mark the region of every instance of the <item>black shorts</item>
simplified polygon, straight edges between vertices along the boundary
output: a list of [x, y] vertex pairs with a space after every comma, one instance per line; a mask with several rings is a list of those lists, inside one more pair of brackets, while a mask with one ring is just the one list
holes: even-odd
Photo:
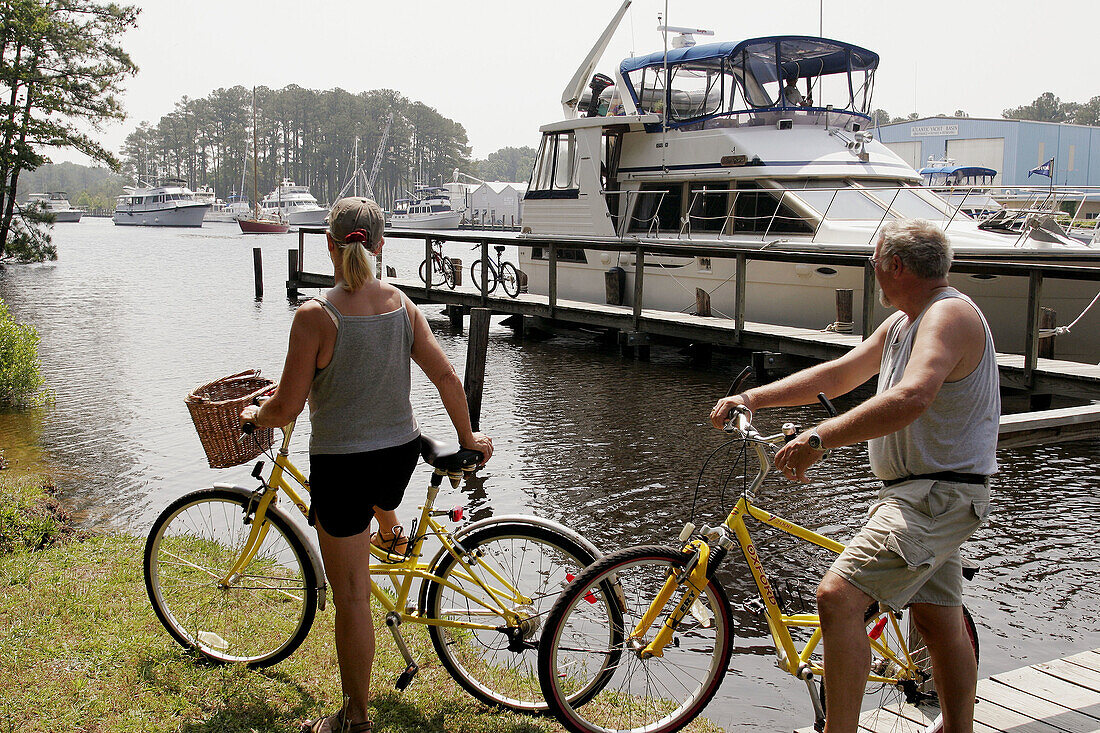
[[346, 454], [310, 454], [310, 481], [311, 504], [309, 513], [310, 523], [318, 522], [329, 535], [336, 537], [351, 537], [366, 530], [374, 516], [374, 505], [390, 511], [398, 507], [418, 461], [421, 441], [419, 436], [406, 444], [372, 451]]

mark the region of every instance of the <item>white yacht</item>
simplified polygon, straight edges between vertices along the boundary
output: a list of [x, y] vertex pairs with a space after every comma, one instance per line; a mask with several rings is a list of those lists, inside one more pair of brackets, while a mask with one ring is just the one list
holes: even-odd
[[27, 205], [41, 204], [53, 215], [55, 223], [72, 223], [79, 222], [84, 212], [83, 210], [72, 207], [65, 192], [50, 192], [38, 194], [28, 194]]
[[283, 179], [277, 188], [261, 200], [261, 215], [271, 217], [280, 216], [291, 226], [323, 226], [328, 216], [329, 210], [319, 205], [307, 186], [299, 186], [289, 179]]
[[992, 189], [997, 174], [996, 170], [987, 167], [974, 165], [956, 165], [954, 160], [933, 160], [930, 156], [926, 166], [919, 171], [925, 185], [931, 188], [953, 207], [974, 218], [981, 219], [1003, 209], [1002, 205], [993, 198]]
[[[1030, 252], [1100, 263], [1100, 251], [1041, 229], [1009, 234], [987, 231], [922, 184], [921, 175], [877, 140], [870, 129], [871, 95], [878, 54], [852, 44], [818, 37], [780, 36], [698, 45], [683, 35], [667, 50], [622, 60], [612, 78], [593, 72], [630, 0], [625, 2], [562, 94], [563, 120], [542, 126], [542, 138], [523, 206], [523, 220], [531, 235], [661, 243], [716, 244], [803, 253], [828, 252], [871, 254], [880, 225], [892, 218], [925, 218], [945, 226], [957, 254]], [[834, 321], [836, 288], [853, 289], [857, 304], [863, 298], [864, 268], [754, 260], [746, 266], [745, 316], [749, 321], [821, 329]], [[715, 316], [736, 313], [734, 258], [649, 255], [645, 260], [644, 307], [689, 313], [696, 308], [696, 287], [708, 291]], [[1028, 278], [957, 274], [951, 282], [978, 301], [990, 321], [1000, 350], [1020, 352], [1024, 347]], [[626, 276], [626, 304], [632, 304], [634, 255], [578, 248], [558, 252], [557, 297], [604, 303], [608, 268], [622, 267]], [[1085, 311], [1097, 290], [1097, 283], [1064, 280], [1044, 291], [1042, 304], [1056, 309], [1063, 324]], [[1056, 343], [1058, 357], [1100, 361], [1099, 307]], [[548, 259], [545, 247], [520, 240], [519, 259], [532, 293], [548, 293]], [[784, 93], [783, 84], [797, 84], [799, 95]], [[872, 316], [877, 324], [888, 314], [878, 307]], [[855, 332], [862, 329], [862, 313], [855, 313]]]
[[434, 187], [418, 185], [410, 198], [396, 200], [389, 222], [390, 228], [417, 229], [458, 229], [463, 217], [463, 212], [453, 210], [448, 189], [444, 187]]
[[124, 193], [117, 200], [113, 221], [117, 225], [157, 226], [174, 227], [201, 227], [205, 214], [212, 205], [196, 201], [193, 193], [182, 179], [167, 179], [158, 185], [135, 187], [127, 186], [123, 188]]

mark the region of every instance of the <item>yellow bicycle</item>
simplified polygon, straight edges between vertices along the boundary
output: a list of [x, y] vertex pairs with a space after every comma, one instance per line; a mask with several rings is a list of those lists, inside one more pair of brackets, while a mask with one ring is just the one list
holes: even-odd
[[[560, 722], [573, 733], [671, 733], [696, 718], [716, 693], [728, 669], [734, 634], [730, 603], [714, 572], [735, 544], [740, 548], [759, 594], [744, 604], [744, 609], [764, 618], [773, 642], [779, 668], [806, 683], [814, 710], [815, 728], [823, 730], [825, 718], [820, 618], [792, 593], [785, 594], [768, 578], [759, 552], [746, 526], [747, 518], [833, 553], [843, 552], [844, 545], [769, 512], [753, 501], [772, 465], [772, 454], [801, 430], [788, 422], [780, 433], [764, 436], [751, 424], [749, 412], [738, 409], [726, 423], [726, 431], [735, 437], [725, 445], [739, 447], [737, 463], [751, 447], [759, 464], [754, 479], [744, 475], [741, 496], [723, 524], [697, 532], [690, 522], [684, 527], [678, 547], [638, 546], [610, 553], [581, 573], [559, 597], [547, 617], [538, 658], [543, 693]], [[889, 730], [908, 717], [920, 721], [918, 731], [931, 718], [909, 706], [934, 703], [935, 694], [928, 652], [904, 611], [896, 612], [873, 605], [865, 617], [873, 661], [867, 689], [897, 693], [892, 720], [876, 725], [875, 730]], [[976, 657], [977, 637], [971, 616], [963, 610]], [[749, 373], [745, 369], [728, 392], [735, 393]], [[818, 395], [832, 415], [836, 413], [823, 395]]]
[[[601, 556], [594, 545], [560, 523], [532, 516], [501, 516], [475, 522], [452, 532], [442, 521], [459, 522], [462, 509], [438, 510], [434, 505], [444, 476], [457, 488], [465, 472], [476, 469], [482, 454], [423, 437], [422, 456], [434, 469], [425, 501], [411, 530], [408, 555], [401, 558], [371, 547], [372, 595], [385, 611], [385, 621], [407, 665], [395, 684], [399, 690], [408, 685], [419, 669], [399, 630], [404, 623], [424, 624], [442, 664], [458, 683], [483, 702], [529, 712], [546, 710], [536, 675], [536, 653], [544, 616], [567, 582]], [[303, 528], [278, 501], [281, 492], [304, 517], [307, 513], [308, 480], [288, 458], [293, 423], [283, 428], [278, 453], [267, 452], [274, 465], [265, 481], [261, 460], [251, 474], [260, 482], [256, 489], [221, 483], [186, 495], [171, 503], [153, 523], [144, 552], [144, 579], [154, 611], [171, 636], [183, 646], [216, 663], [243, 663], [256, 667], [272, 665], [289, 656], [306, 638], [318, 608], [324, 610], [326, 583], [320, 556]], [[425, 561], [428, 540], [440, 548]]]

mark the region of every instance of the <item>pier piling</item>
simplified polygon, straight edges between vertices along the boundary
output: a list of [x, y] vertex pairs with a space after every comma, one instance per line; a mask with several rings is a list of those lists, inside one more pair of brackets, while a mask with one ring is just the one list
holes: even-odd
[[490, 317], [491, 311], [486, 308], [470, 308], [470, 322], [468, 336], [468, 346], [464, 385], [472, 426], [475, 431], [480, 430], [480, 415], [484, 383]]
[[255, 294], [255, 299], [263, 299], [262, 253], [261, 249], [257, 247], [253, 249], [254, 272]]
[[297, 284], [299, 271], [299, 249], [288, 249], [288, 272], [287, 295], [294, 298], [298, 296]]

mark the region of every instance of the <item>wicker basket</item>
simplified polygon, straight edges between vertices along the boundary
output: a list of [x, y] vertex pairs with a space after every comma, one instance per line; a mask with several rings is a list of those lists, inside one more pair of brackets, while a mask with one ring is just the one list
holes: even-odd
[[270, 390], [274, 384], [272, 380], [260, 376], [259, 370], [251, 370], [224, 377], [194, 389], [185, 400], [211, 467], [224, 468], [239, 465], [256, 457], [274, 443], [274, 430], [270, 428], [257, 428], [252, 435], [244, 435], [240, 428], [240, 415], [244, 407], [250, 404], [255, 397]]

